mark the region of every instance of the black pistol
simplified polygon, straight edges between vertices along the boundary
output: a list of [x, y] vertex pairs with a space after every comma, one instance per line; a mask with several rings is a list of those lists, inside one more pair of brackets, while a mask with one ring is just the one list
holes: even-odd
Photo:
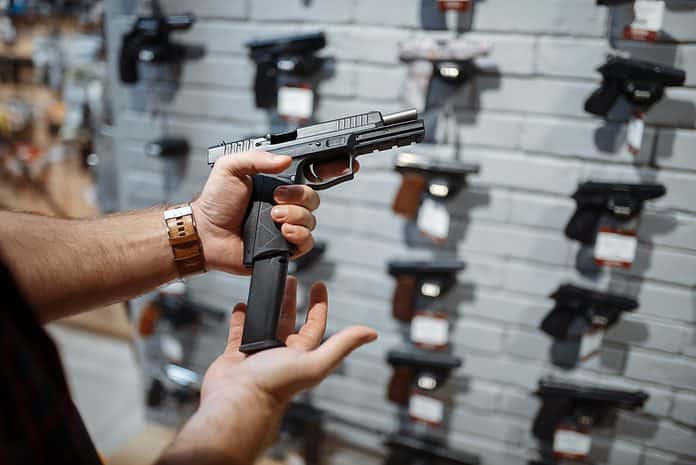
[[195, 21], [195, 16], [191, 13], [176, 15], [163, 15], [157, 3], [153, 1], [153, 15], [138, 17], [130, 31], [124, 35], [119, 57], [119, 72], [122, 82], [130, 84], [135, 83], [139, 80], [138, 67], [138, 62], [155, 63], [174, 63], [189, 59], [196, 59], [202, 57], [204, 53], [203, 48], [199, 46], [181, 44], [171, 40], [170, 34], [175, 31], [182, 31], [190, 29]]
[[590, 290], [569, 284], [562, 284], [550, 297], [555, 301], [555, 305], [549, 314], [544, 319], [540, 325], [540, 329], [555, 339], [564, 340], [569, 337], [569, 329], [573, 320], [579, 317], [587, 321], [588, 326], [606, 328], [610, 327], [616, 323], [623, 312], [633, 311], [638, 308], [638, 302], [633, 298]]
[[684, 86], [686, 76], [683, 70], [661, 64], [640, 60], [615, 56], [610, 56], [605, 64], [598, 68], [603, 77], [602, 86], [588, 98], [584, 107], [587, 112], [602, 117], [606, 116], [614, 105], [618, 97], [622, 95], [640, 111], [645, 112], [663, 97], [665, 87]]
[[[261, 150], [292, 157], [292, 164], [285, 172], [275, 175], [257, 175], [253, 177], [253, 190], [243, 229], [244, 241], [244, 265], [252, 269], [247, 314], [240, 352], [251, 353], [284, 345], [276, 337], [276, 329], [285, 283], [291, 247], [282, 236], [278, 227], [271, 217], [270, 211], [274, 204], [273, 193], [277, 186], [292, 184], [304, 184], [316, 190], [322, 190], [353, 179], [353, 161], [357, 156], [422, 141], [425, 127], [414, 109], [385, 115], [377, 111], [360, 114], [299, 128], [289, 132], [213, 146], [208, 149], [208, 163], [212, 166], [220, 157], [229, 156], [252, 150]], [[345, 159], [349, 173], [332, 179], [323, 179], [319, 177], [317, 169], [322, 163]]]
[[326, 39], [323, 32], [297, 35], [277, 37], [250, 41], [245, 44], [249, 50], [249, 56], [257, 64], [254, 86], [256, 107], [264, 109], [273, 109], [277, 106], [279, 86], [286, 84], [298, 84], [315, 79], [323, 71], [328, 59], [315, 54], [326, 46]]
[[556, 459], [585, 460], [590, 449], [592, 427], [607, 423], [615, 409], [634, 410], [642, 407], [649, 397], [646, 392], [612, 389], [559, 382], [550, 377], [539, 381], [538, 388], [535, 394], [541, 398], [542, 404], [533, 422], [532, 433], [539, 440], [543, 442], [542, 446], [551, 446], [551, 456]]
[[666, 193], [665, 186], [658, 184], [633, 184], [594, 182], [590, 181], [580, 184], [577, 190], [572, 197], [577, 202], [577, 208], [565, 229], [565, 234], [568, 238], [576, 240], [584, 244], [594, 244], [600, 221], [603, 215], [610, 216], [621, 221], [627, 221], [639, 216], [643, 208], [645, 201], [659, 198]]
[[386, 465], [432, 465], [436, 464], [443, 465], [477, 465], [481, 463], [479, 456], [465, 452], [451, 449], [444, 445], [436, 444], [429, 441], [413, 437], [408, 435], [396, 433], [390, 435], [383, 444], [390, 450], [384, 463]]

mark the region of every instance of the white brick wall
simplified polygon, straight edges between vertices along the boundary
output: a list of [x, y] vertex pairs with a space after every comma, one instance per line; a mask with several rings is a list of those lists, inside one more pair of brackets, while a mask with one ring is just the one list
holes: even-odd
[[[626, 152], [624, 124], [607, 124], [583, 111], [584, 101], [601, 81], [596, 69], [611, 50], [607, 37], [608, 8], [596, 6], [593, 0], [483, 0], [476, 3], [470, 37], [495, 45], [489, 60], [500, 74], [479, 76], [456, 100], [463, 159], [481, 164], [481, 174], [470, 178], [470, 187], [450, 202], [455, 236], [449, 244], [467, 265], [449, 303], [460, 315], [453, 330], [454, 352], [465, 360], [454, 376], [458, 387], [449, 439], [451, 446], [481, 454], [484, 465], [524, 464], [537, 446], [528, 431], [539, 401], [530, 394], [541, 376], [554, 373], [579, 381], [647, 391], [651, 396], [643, 412], [622, 414], [614, 427], [596, 434], [591, 459], [598, 464], [652, 465], [696, 465], [696, 107], [696, 7], [687, 0], [668, 0], [664, 30], [674, 41], [651, 44], [617, 40], [618, 47], [637, 57], [685, 68], [688, 87], [667, 90], [667, 97], [649, 112], [641, 153], [636, 157]], [[420, 0], [200, 0], [193, 8], [182, 0], [163, 0], [164, 7], [173, 13], [193, 9], [200, 19], [191, 31], [178, 35], [181, 40], [206, 45], [206, 58], [184, 65], [181, 85], [167, 120], [168, 133], [187, 137], [194, 148], [171, 200], [186, 200], [199, 191], [206, 177], [205, 148], [213, 143], [267, 132], [267, 115], [254, 108], [252, 85], [254, 69], [243, 43], [254, 38], [324, 29], [329, 43], [324, 53], [336, 57], [336, 72], [320, 86], [320, 120], [366, 110], [394, 111], [403, 108], [400, 94], [406, 70], [398, 61], [398, 41], [420, 35], [448, 36], [446, 32], [420, 31]], [[357, 352], [313, 394], [317, 405], [335, 414], [388, 431], [396, 428], [396, 408], [384, 399], [390, 372], [384, 352], [401, 341], [400, 327], [391, 317], [392, 279], [385, 273], [388, 259], [431, 256], [444, 250], [410, 249], [404, 240], [407, 222], [389, 211], [400, 177], [390, 169], [393, 152], [366, 158], [355, 182], [323, 192], [316, 236], [330, 241], [324, 263], [302, 279], [324, 279], [332, 290], [331, 331], [356, 323], [373, 324], [380, 332], [380, 341]], [[576, 206], [569, 197], [582, 180], [664, 182], [669, 193], [648, 205], [639, 230], [640, 247], [636, 265], [629, 272], [605, 271], [595, 276], [582, 275], [573, 268], [578, 247], [561, 233]], [[550, 366], [548, 337], [536, 328], [553, 303], [547, 296], [564, 282], [635, 295], [641, 307], [608, 332], [601, 355], [569, 373]], [[143, 156], [144, 143], [165, 133], [162, 118], [140, 113], [131, 90], [115, 82], [113, 88], [122, 208], [138, 208], [164, 201], [163, 163]], [[214, 273], [191, 280], [193, 294], [204, 303], [227, 308], [246, 296], [248, 279]], [[330, 422], [328, 430], [346, 442], [366, 448], [363, 456], [337, 445], [331, 463], [374, 463], [383, 451], [378, 437]], [[611, 32], [616, 37], [632, 15], [630, 6], [615, 7]], [[117, 39], [132, 18], [111, 14], [109, 37]], [[452, 146], [421, 146], [415, 150], [452, 159]], [[112, 0], [110, 12], [126, 13]]]

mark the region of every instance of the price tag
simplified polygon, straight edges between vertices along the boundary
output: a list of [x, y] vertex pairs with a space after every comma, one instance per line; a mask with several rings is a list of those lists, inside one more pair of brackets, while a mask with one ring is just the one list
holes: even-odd
[[288, 86], [279, 87], [278, 94], [278, 113], [284, 117], [302, 119], [308, 119], [312, 116], [314, 105], [314, 93], [312, 89]]
[[629, 152], [636, 157], [641, 150], [644, 130], [645, 126], [643, 116], [644, 115], [640, 114], [632, 117], [628, 124], [626, 140]]
[[444, 414], [444, 406], [442, 401], [434, 398], [418, 394], [412, 394], [409, 400], [409, 416], [416, 420], [420, 420], [432, 424], [438, 425], [442, 422]]
[[448, 211], [443, 203], [434, 201], [433, 199], [426, 197], [423, 201], [419, 210], [417, 221], [418, 228], [422, 233], [431, 238], [436, 242], [444, 242], [447, 238], [449, 232], [450, 222], [450, 216]]
[[169, 360], [176, 363], [181, 363], [183, 359], [183, 349], [182, 345], [174, 336], [165, 333], [161, 335], [160, 342], [160, 348], [164, 356]]
[[554, 453], [561, 455], [565, 455], [573, 457], [584, 458], [589, 453], [591, 445], [591, 437], [587, 434], [582, 433], [574, 430], [558, 429], [555, 434], [553, 444]]
[[438, 0], [438, 6], [441, 11], [446, 11], [450, 10], [459, 11], [467, 11], [470, 9], [472, 0]]
[[579, 356], [582, 361], [585, 361], [599, 352], [605, 332], [603, 329], [594, 329], [584, 334], [583, 335], [581, 340]]
[[449, 333], [449, 321], [445, 318], [440, 318], [424, 315], [416, 315], [412, 320], [410, 328], [410, 336], [412, 342], [422, 344], [434, 346], [442, 346], [447, 345]]
[[665, 2], [662, 0], [636, 0], [634, 3], [634, 14], [635, 18], [632, 24], [626, 27], [624, 31], [624, 38], [632, 40], [655, 41], [658, 33], [662, 29], [665, 7]]
[[614, 231], [600, 230], [595, 244], [594, 253], [595, 262], [599, 265], [604, 265], [616, 267], [629, 268], [634, 261], [637, 248], [637, 239], [635, 234], [621, 234]]

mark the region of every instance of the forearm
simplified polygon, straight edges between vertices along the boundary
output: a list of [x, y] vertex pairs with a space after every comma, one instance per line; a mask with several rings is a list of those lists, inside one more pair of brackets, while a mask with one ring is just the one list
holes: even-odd
[[252, 465], [274, 438], [278, 430], [284, 408], [268, 397], [241, 392], [232, 384], [228, 393], [217, 399], [208, 398], [183, 428], [177, 437], [158, 460], [157, 465], [186, 465], [194, 463], [198, 465]]
[[162, 207], [90, 220], [66, 220], [33, 215], [4, 212], [0, 213], [0, 252], [25, 297], [39, 313], [41, 320], [48, 321], [98, 306], [117, 302], [138, 295], [175, 278], [177, 274], [162, 217]]

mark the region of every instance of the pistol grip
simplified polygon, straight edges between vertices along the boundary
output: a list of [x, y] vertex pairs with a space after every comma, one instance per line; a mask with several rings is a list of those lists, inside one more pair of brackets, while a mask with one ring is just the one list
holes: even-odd
[[605, 81], [599, 89], [594, 92], [587, 100], [585, 103], [584, 108], [586, 112], [599, 116], [606, 116], [610, 111], [619, 95], [619, 91], [618, 82], [612, 81], [607, 82]]
[[426, 179], [418, 175], [410, 174], [405, 173], [400, 187], [393, 202], [392, 208], [394, 212], [410, 219], [415, 219], [421, 202], [421, 197], [426, 185]]
[[411, 321], [413, 317], [415, 300], [416, 286], [416, 279], [411, 276], [399, 276], [397, 279], [397, 284], [395, 288], [393, 299], [393, 306], [392, 310], [394, 318], [400, 321]]
[[273, 221], [270, 212], [274, 204], [273, 193], [276, 186], [289, 184], [279, 179], [261, 175], [257, 175], [252, 178], [253, 183], [252, 194], [243, 229], [244, 237], [244, 264], [253, 268], [242, 341], [240, 352], [252, 353], [284, 345], [276, 336], [277, 324], [284, 291], [291, 245], [282, 236], [279, 226]]
[[575, 211], [565, 229], [565, 234], [568, 238], [576, 240], [584, 244], [594, 244], [601, 217], [601, 212], [594, 209], [584, 209], [580, 207]]
[[411, 369], [406, 367], [396, 367], [391, 378], [388, 388], [388, 400], [389, 400], [400, 405], [407, 405], [409, 398], [410, 387], [412, 380], [413, 374]]

